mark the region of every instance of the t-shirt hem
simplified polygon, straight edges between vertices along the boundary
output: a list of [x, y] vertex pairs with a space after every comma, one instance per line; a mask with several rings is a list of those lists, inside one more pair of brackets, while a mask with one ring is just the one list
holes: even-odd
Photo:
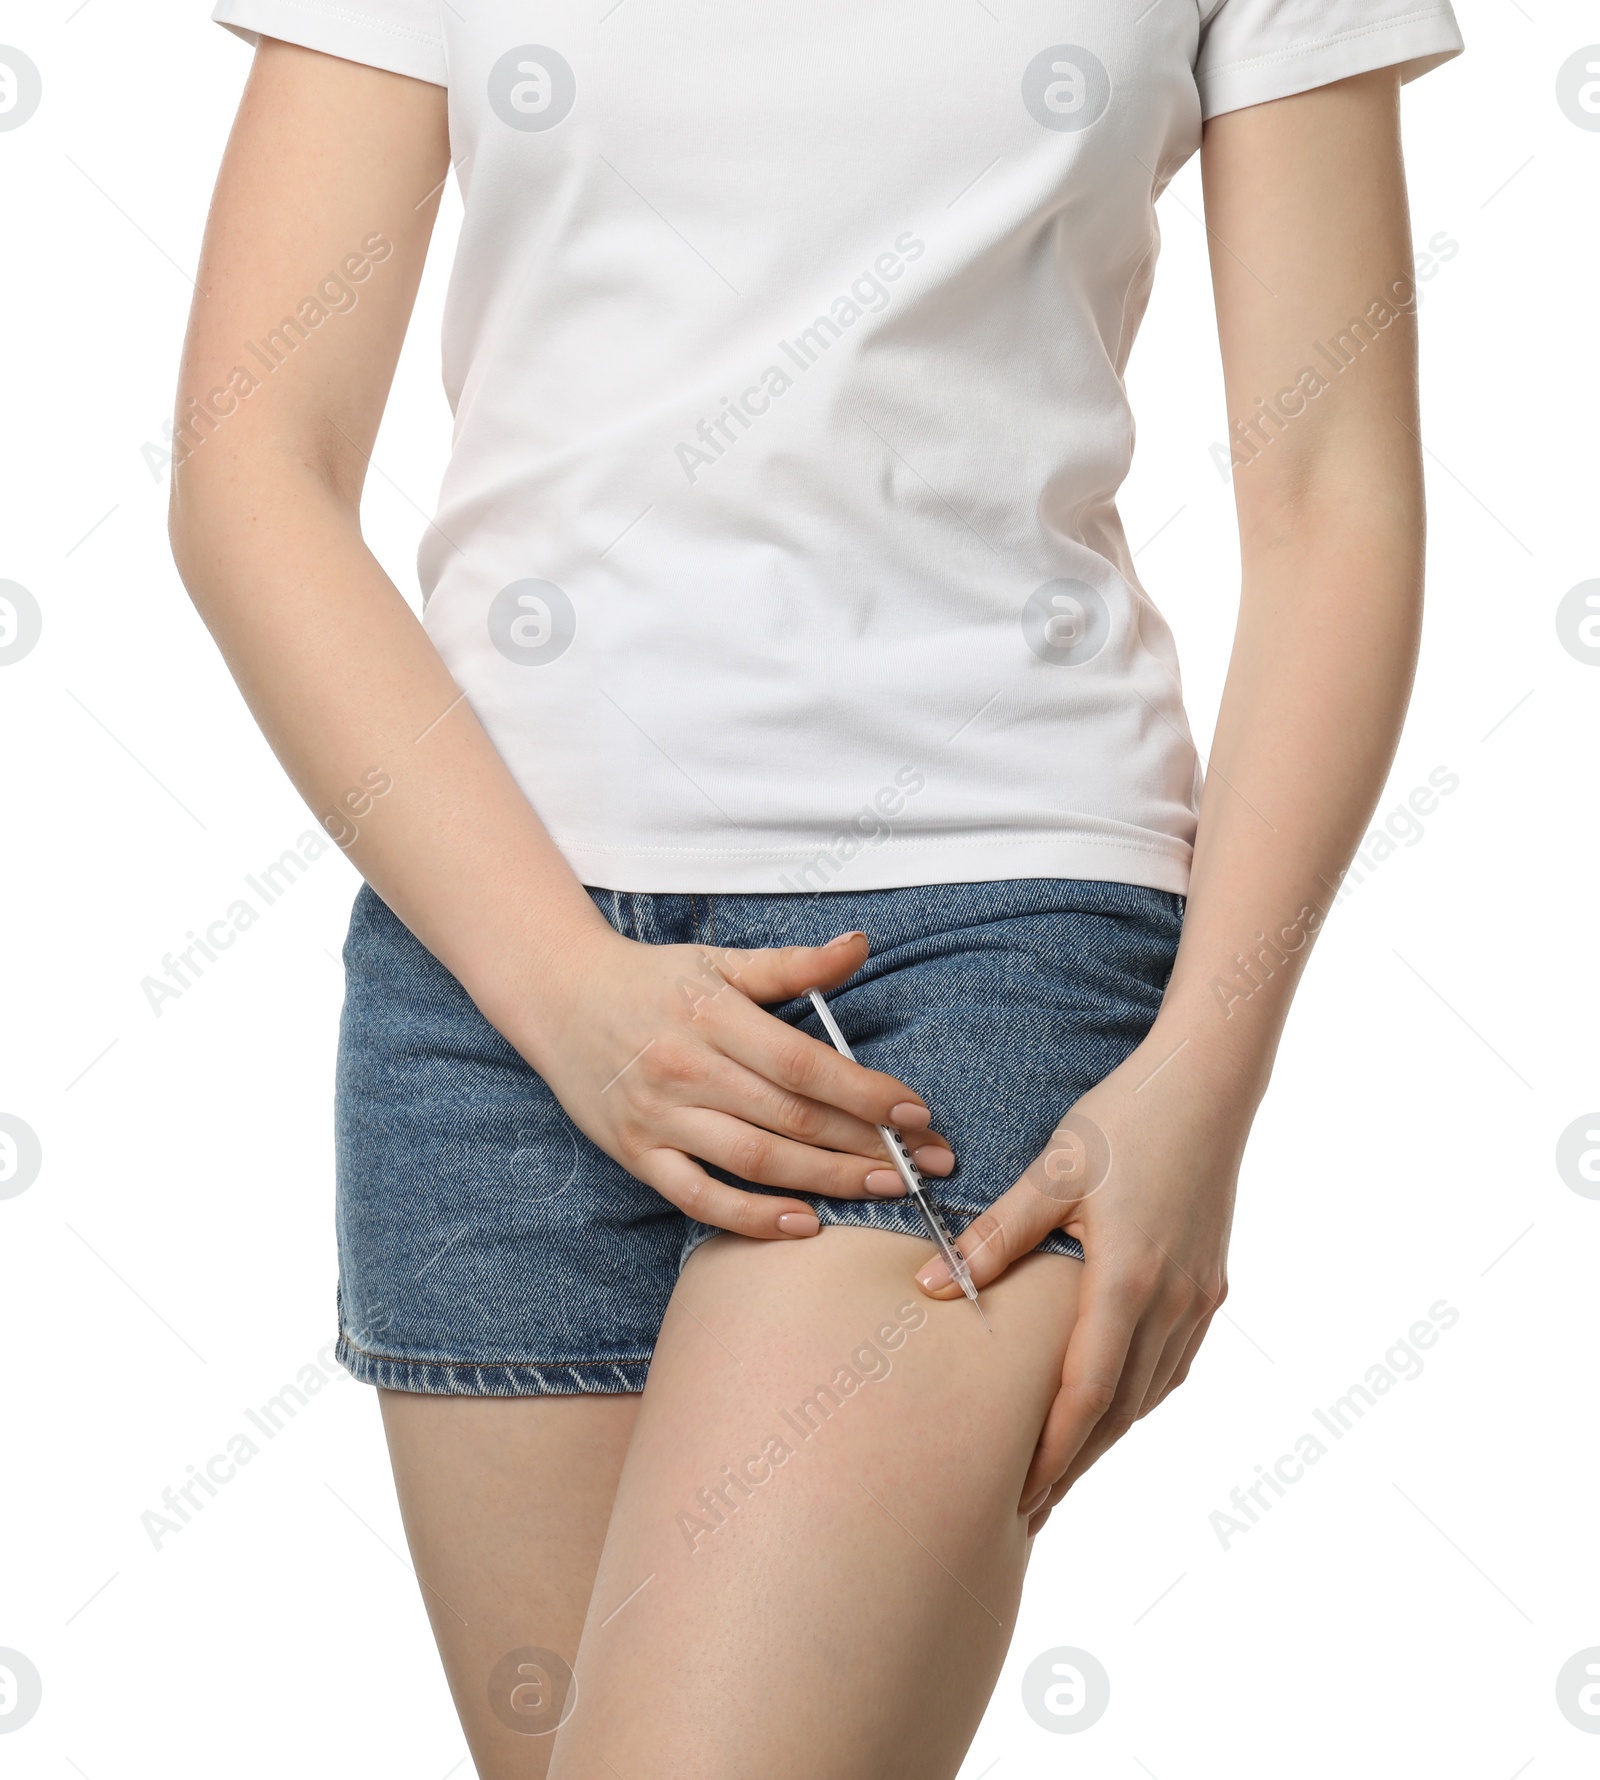
[[1427, 7], [1384, 22], [1353, 26], [1309, 43], [1299, 42], [1264, 54], [1211, 67], [1196, 76], [1204, 121], [1229, 111], [1290, 96], [1375, 69], [1399, 65], [1403, 82], [1413, 80], [1462, 52], [1464, 43], [1450, 5]]
[[264, 35], [345, 59], [442, 86], [447, 84], [446, 54], [442, 38], [377, 18], [355, 7], [304, 3], [299, 0], [218, 0], [211, 17], [253, 45]]
[[847, 861], [813, 848], [627, 847], [556, 839], [563, 854], [582, 883], [593, 888], [640, 894], [803, 894], [901, 888], [933, 884], [1001, 881], [1022, 878], [1057, 878], [1119, 883], [1187, 895], [1192, 849], [1182, 841], [1153, 836], [1148, 843], [1093, 836], [1033, 835], [898, 839], [865, 847]]

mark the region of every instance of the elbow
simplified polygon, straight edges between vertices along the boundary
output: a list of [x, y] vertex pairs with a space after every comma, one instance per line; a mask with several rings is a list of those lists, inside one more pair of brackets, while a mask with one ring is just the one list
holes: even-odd
[[246, 423], [244, 437], [239, 437], [239, 395], [230, 389], [216, 388], [205, 398], [180, 388], [179, 417], [171, 437], [172, 454], [168, 511], [168, 537], [174, 560], [187, 585], [186, 562], [193, 562], [205, 538], [238, 502], [237, 496], [259, 480], [260, 465], [252, 465], [248, 459], [259, 456], [259, 441]]
[[1279, 441], [1237, 472], [1233, 485], [1243, 547], [1263, 552], [1362, 548], [1402, 556], [1420, 552], [1425, 531], [1425, 500], [1420, 444], [1411, 429], [1356, 429]]
[[204, 613], [207, 590], [225, 578], [228, 561], [242, 546], [237, 519], [238, 507], [231, 509], [222, 493], [210, 485], [207, 478], [179, 468], [175, 457], [168, 508], [167, 534], [171, 556], [179, 578], [194, 604]]
[[203, 617], [211, 594], [259, 568], [275, 540], [289, 540], [313, 528], [327, 535], [359, 530], [359, 490], [340, 489], [319, 466], [306, 462], [306, 454], [271, 447], [250, 449], [235, 444], [225, 451], [208, 452], [204, 446], [174, 457], [168, 511], [168, 545], [180, 579]]
[[182, 497], [176, 463], [173, 467], [167, 514], [167, 533], [169, 549], [179, 576], [186, 588], [190, 588], [190, 573], [187, 564], [191, 562], [194, 534], [190, 503]]
[[247, 509], [252, 496], [259, 496], [263, 482], [258, 469], [229, 451], [229, 442], [198, 426], [193, 416], [173, 436], [167, 522], [168, 543], [180, 577], [193, 598], [205, 574], [206, 565], [226, 549], [230, 522]]
[[204, 559], [202, 540], [204, 533], [204, 503], [195, 499], [192, 491], [182, 482], [175, 459], [168, 505], [167, 530], [169, 549], [180, 580], [192, 599], [196, 601], [202, 580], [201, 565]]

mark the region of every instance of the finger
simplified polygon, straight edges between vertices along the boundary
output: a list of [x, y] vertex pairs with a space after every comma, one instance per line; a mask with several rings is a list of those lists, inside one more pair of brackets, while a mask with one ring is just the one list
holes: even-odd
[[947, 1140], [931, 1132], [928, 1142], [912, 1151], [913, 1159], [922, 1175], [943, 1178], [954, 1172], [956, 1160]]
[[[690, 1003], [691, 1020], [700, 1023], [694, 1033], [680, 1032], [646, 1046], [637, 1059], [639, 1074], [670, 1101], [682, 1102], [702, 1094], [720, 1060], [767, 1084], [774, 1095], [787, 1096], [792, 1117], [799, 1101], [813, 1101], [865, 1126], [896, 1125], [908, 1129], [914, 1153], [925, 1150], [931, 1172], [945, 1176], [955, 1167], [947, 1142], [929, 1129], [930, 1111], [908, 1086], [894, 1077], [862, 1066], [756, 1006], [712, 968], [715, 956], [707, 949], [700, 954], [704, 967], [693, 981], [681, 977], [679, 987]], [[875, 1160], [888, 1160], [876, 1133], [870, 1140]], [[752, 1109], [732, 1100], [724, 1108], [742, 1117]]]
[[711, 1028], [724, 1054], [782, 1088], [835, 1107], [875, 1125], [895, 1123], [895, 1111], [927, 1106], [920, 1095], [897, 1078], [844, 1057], [827, 1044], [799, 1031], [740, 997], [726, 1000]]
[[1205, 1312], [1189, 1335], [1177, 1358], [1176, 1362], [1164, 1379], [1158, 1381], [1152, 1408], [1157, 1405], [1186, 1380], [1194, 1359], [1209, 1330], [1216, 1310], [1215, 1306]]
[[1044, 1507], [1036, 1511], [1029, 1517], [1025, 1535], [1030, 1539], [1036, 1537], [1048, 1520], [1052, 1511], [1066, 1493], [1065, 1485], [1052, 1492]]
[[830, 988], [846, 980], [864, 965], [870, 946], [865, 934], [858, 931], [843, 934], [821, 947], [789, 946], [756, 949], [716, 948], [709, 951], [717, 972], [756, 1005], [773, 1005], [802, 996], [811, 988]]
[[[722, 1054], [714, 1052], [705, 1080], [694, 1088], [695, 1103], [822, 1149], [851, 1153], [868, 1158], [875, 1169], [882, 1169], [886, 1162], [883, 1142], [876, 1125], [809, 1097], [782, 1088]], [[918, 1144], [917, 1157], [928, 1157], [928, 1171], [942, 1176], [952, 1171], [955, 1161], [947, 1142], [926, 1126], [926, 1112], [923, 1108], [924, 1126], [908, 1141]]]
[[[985, 1212], [971, 1222], [956, 1240], [956, 1248], [968, 1261], [974, 1284], [981, 1289], [1000, 1276], [1013, 1261], [1032, 1251], [1051, 1229], [1058, 1227], [1063, 1208], [1040, 1192], [1026, 1179], [1009, 1189]], [[936, 1257], [919, 1271], [916, 1281], [932, 1297], [958, 1296], [961, 1288], [953, 1281], [944, 1262]]]
[[[701, 1107], [687, 1107], [669, 1115], [662, 1126], [667, 1137], [689, 1154], [750, 1182], [796, 1192], [822, 1194], [842, 1200], [903, 1196], [904, 1188], [897, 1176], [872, 1159], [825, 1150], [793, 1141], [729, 1115]], [[878, 1191], [868, 1185], [868, 1176], [885, 1175]]]
[[1185, 1313], [1170, 1331], [1166, 1343], [1147, 1383], [1143, 1402], [1136, 1412], [1136, 1417], [1141, 1419], [1157, 1407], [1171, 1387], [1170, 1382], [1203, 1319], [1200, 1310], [1196, 1308]]
[[759, 1240], [784, 1240], [814, 1236], [821, 1227], [814, 1210], [804, 1202], [748, 1193], [715, 1180], [690, 1157], [679, 1151], [662, 1148], [647, 1152], [630, 1165], [631, 1172], [690, 1217], [702, 1223]]
[[[1134, 1416], [1139, 1420], [1153, 1411], [1186, 1377], [1194, 1357], [1206, 1335], [1217, 1307], [1214, 1303], [1199, 1314], [1183, 1318], [1170, 1335], [1144, 1391], [1144, 1400]], [[1042, 1510], [1035, 1509], [1034, 1519], [1040, 1526], [1050, 1510], [1113, 1442], [1102, 1439], [1102, 1423], [1062, 1476], [1050, 1490]], [[1023, 1502], [1029, 1502], [1029, 1491], [1048, 1481], [1031, 1473], [1024, 1485]]]
[[1062, 1386], [1046, 1418], [1021, 1500], [1024, 1510], [1032, 1510], [1031, 1497], [1061, 1478], [1094, 1428], [1116, 1400], [1138, 1322], [1139, 1304], [1105, 1262], [1086, 1261], [1079, 1305], [1063, 1363]]
[[1128, 1432], [1141, 1415], [1149, 1397], [1150, 1387], [1170, 1344], [1170, 1324], [1164, 1316], [1155, 1327], [1143, 1322], [1136, 1329], [1125, 1360], [1115, 1398], [1104, 1414], [1096, 1421], [1064, 1470], [1051, 1469], [1055, 1457], [1037, 1450], [1023, 1487], [1022, 1500], [1024, 1504], [1058, 1486], [1064, 1492]]

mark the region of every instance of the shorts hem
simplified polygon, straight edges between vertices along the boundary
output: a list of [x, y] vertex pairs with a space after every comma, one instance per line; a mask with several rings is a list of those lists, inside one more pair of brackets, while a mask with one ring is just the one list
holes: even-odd
[[[919, 1212], [909, 1199], [858, 1201], [834, 1201], [808, 1198], [823, 1228], [866, 1228], [884, 1230], [929, 1240]], [[1085, 1257], [1081, 1242], [1061, 1229], [1052, 1230], [1035, 1246], [1038, 1252], [1061, 1254], [1081, 1262]], [[935, 1202], [952, 1235], [958, 1237], [963, 1229], [983, 1212], [979, 1209], [950, 1207], [936, 1198]], [[692, 1221], [684, 1241], [680, 1265], [705, 1241], [723, 1232], [716, 1227]], [[750, 1191], [750, 1183], [742, 1183]]]
[[649, 1365], [649, 1358], [600, 1361], [535, 1361], [489, 1362], [408, 1359], [374, 1354], [360, 1347], [341, 1329], [335, 1349], [336, 1359], [359, 1381], [384, 1389], [423, 1394], [494, 1397], [596, 1394], [637, 1394], [643, 1391]]

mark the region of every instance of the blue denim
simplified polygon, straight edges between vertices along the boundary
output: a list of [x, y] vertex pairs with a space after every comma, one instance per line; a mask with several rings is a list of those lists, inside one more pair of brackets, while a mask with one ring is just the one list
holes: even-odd
[[[640, 1391], [669, 1297], [686, 1256], [711, 1234], [601, 1151], [575, 1127], [542, 1079], [484, 1018], [456, 979], [419, 943], [368, 886], [356, 898], [344, 956], [348, 976], [336, 1078], [340, 1360], [355, 1376], [378, 1386], [420, 1392], [502, 1396]], [[865, 930], [874, 948], [865, 968], [828, 998], [860, 1061], [895, 1075], [923, 1096], [958, 1157], [954, 1175], [929, 1185], [956, 1232], [997, 1199], [1042, 1150], [1063, 1111], [1136, 1048], [1157, 1014], [1178, 942], [1184, 900], [1172, 893], [1111, 882], [1029, 879], [803, 895], [653, 895], [590, 890], [598, 909], [620, 933], [644, 943], [699, 943], [743, 948], [822, 944], [844, 930]], [[924, 1235], [909, 1200], [848, 1201], [811, 1198], [823, 1226], [863, 1226]], [[808, 1002], [798, 998], [771, 1011], [826, 1042]], [[1082, 1258], [1076, 1240], [1057, 1230], [1040, 1247]]]

